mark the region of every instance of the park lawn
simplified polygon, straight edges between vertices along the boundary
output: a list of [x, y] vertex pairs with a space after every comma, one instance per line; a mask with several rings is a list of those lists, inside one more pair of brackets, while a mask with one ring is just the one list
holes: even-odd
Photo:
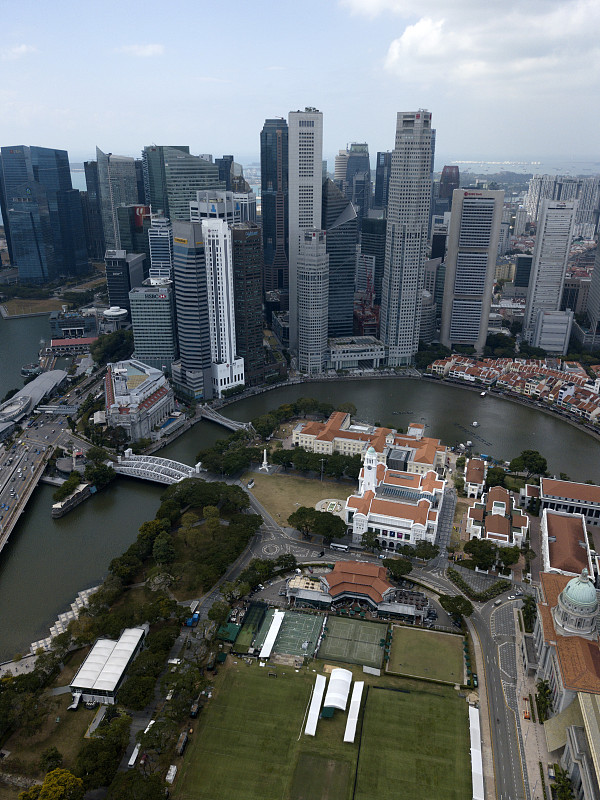
[[9, 315], [8, 316], [33, 313], [50, 312], [56, 310], [61, 310], [64, 301], [56, 298], [34, 299], [24, 299], [14, 298], [3, 303]]
[[32, 736], [26, 736], [17, 732], [5, 743], [4, 748], [20, 759], [34, 766], [39, 773], [38, 777], [43, 777], [43, 773], [37, 768], [42, 752], [51, 747], [56, 747], [63, 756], [63, 767], [70, 770], [74, 765], [75, 759], [84, 741], [84, 735], [96, 712], [81, 706], [75, 711], [66, 710], [72, 701], [71, 693], [67, 693], [62, 695], [50, 698], [50, 710], [39, 732]]
[[388, 669], [395, 673], [422, 677], [462, 684], [464, 680], [463, 657], [463, 637], [454, 634], [429, 631], [394, 625], [392, 645]]
[[418, 688], [411, 688], [410, 692], [390, 691], [371, 687], [366, 701], [361, 732], [361, 747], [357, 773], [355, 800], [372, 800], [376, 798], [409, 798], [413, 800], [463, 800], [472, 794], [469, 746], [469, 733], [467, 705], [452, 688], [440, 692], [440, 687], [430, 687], [421, 683]]
[[[225, 680], [216, 688], [213, 698], [203, 711], [187, 751], [172, 794], [177, 800], [230, 800], [237, 797], [247, 800], [303, 800], [350, 800], [357, 749], [357, 745], [343, 745], [345, 715], [340, 714], [329, 720], [320, 720], [316, 738], [300, 736], [316, 674], [311, 671], [295, 672], [293, 668], [277, 667], [278, 678], [268, 677], [274, 668], [251, 666], [239, 659], [237, 665], [230, 662], [225, 671]], [[315, 767], [318, 774], [311, 778], [311, 795], [303, 795], [303, 785]]]
[[52, 685], [53, 688], [69, 685], [89, 652], [91, 648], [87, 646], [68, 654], [65, 659], [63, 668], [56, 678]]
[[242, 481], [247, 484], [250, 479], [254, 480], [254, 486], [250, 491], [278, 523], [286, 525], [288, 517], [301, 506], [314, 508], [318, 502], [324, 499], [337, 499], [345, 503], [346, 498], [351, 494], [352, 490], [349, 486], [345, 486], [332, 482], [322, 482], [320, 480], [279, 474], [267, 475], [253, 472], [247, 473], [242, 477]]
[[18, 795], [24, 789], [13, 787], [3, 783], [0, 783], [0, 800], [18, 800]]

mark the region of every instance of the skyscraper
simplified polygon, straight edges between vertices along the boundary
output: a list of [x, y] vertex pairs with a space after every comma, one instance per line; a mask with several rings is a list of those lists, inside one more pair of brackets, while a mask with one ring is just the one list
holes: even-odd
[[134, 205], [120, 206], [116, 209], [121, 248], [129, 253], [141, 253], [145, 255], [144, 268], [146, 278], [150, 264], [150, 252], [148, 235], [151, 223], [150, 210], [149, 206], [136, 204]]
[[231, 191], [232, 189], [233, 169], [234, 159], [233, 155], [223, 155], [222, 158], [216, 158], [214, 163], [218, 167], [219, 173], [219, 180], [225, 184], [225, 191]]
[[376, 170], [375, 187], [373, 207], [379, 209], [386, 209], [388, 202], [389, 185], [391, 170], [391, 151], [385, 152], [378, 152], [376, 160]]
[[356, 268], [356, 245], [358, 233], [358, 220], [357, 213], [353, 204], [329, 178], [323, 182], [322, 197], [322, 218], [321, 229], [326, 232], [326, 251], [329, 257], [329, 289], [328, 336], [333, 337], [351, 336], [353, 332], [354, 280]]
[[134, 339], [134, 357], [154, 368], [171, 371], [172, 363], [177, 359], [178, 354], [175, 319], [174, 290], [172, 281], [146, 279], [142, 286], [133, 288], [129, 293], [129, 299]]
[[98, 175], [98, 183], [105, 247], [110, 250], [117, 250], [121, 249], [117, 210], [119, 206], [133, 205], [137, 204], [138, 193], [135, 161], [132, 157], [116, 156], [110, 153], [106, 154], [97, 147], [96, 151]]
[[449, 199], [452, 206], [453, 192], [460, 187], [460, 178], [459, 167], [455, 165], [447, 165], [443, 167], [440, 180], [439, 191], [439, 198], [444, 199]]
[[457, 345], [472, 346], [481, 354], [486, 341], [503, 207], [504, 191], [483, 191], [467, 189], [454, 189], [452, 203], [453, 208], [449, 232], [440, 340], [443, 345], [451, 348]]
[[202, 219], [223, 219], [229, 224], [244, 222], [256, 222], [257, 215], [256, 208], [256, 195], [252, 192], [236, 192], [217, 190], [196, 191], [196, 197], [189, 203], [189, 217], [191, 221], [198, 221]]
[[526, 340], [531, 342], [536, 325], [536, 316], [539, 311], [559, 311], [573, 231], [576, 202], [560, 202], [544, 199], [540, 204], [539, 221], [527, 296], [523, 329]]
[[288, 126], [284, 118], [266, 119], [260, 136], [261, 152], [261, 207], [264, 261], [264, 291], [276, 291], [285, 296], [284, 304], [287, 308], [288, 282], [288, 255], [289, 249], [288, 226]]
[[262, 312], [263, 250], [260, 226], [253, 222], [234, 223], [231, 227], [233, 265], [236, 344], [237, 355], [244, 360], [245, 385], [253, 386], [263, 382], [265, 371], [265, 355], [263, 347], [263, 316]]
[[327, 253], [326, 232], [322, 230], [303, 230], [297, 264], [298, 318], [298, 369], [302, 372], [310, 374], [323, 372], [326, 360], [329, 318], [329, 257]]
[[364, 217], [362, 221], [361, 230], [361, 253], [375, 257], [375, 268], [373, 276], [374, 304], [379, 306], [381, 305], [382, 283], [385, 259], [386, 237], [387, 220], [384, 218]]
[[149, 279], [153, 280], [163, 280], [172, 278], [173, 260], [173, 228], [169, 220], [163, 217], [156, 216], [151, 218], [151, 224], [148, 234], [150, 257]]
[[87, 192], [81, 192], [85, 235], [88, 255], [90, 259], [98, 261], [103, 259], [105, 250], [100, 201], [98, 177], [98, 166], [96, 161], [86, 161], [84, 165]]
[[145, 254], [128, 253], [124, 250], [107, 250], [105, 254], [105, 265], [109, 303], [111, 307], [119, 307], [130, 312], [129, 294], [132, 289], [142, 285], [144, 278]]
[[366, 215], [371, 205], [371, 176], [368, 143], [351, 143], [346, 166], [345, 189], [346, 197], [355, 205], [359, 221]]
[[80, 195], [72, 186], [67, 151], [40, 147], [23, 146], [1, 147], [2, 210], [12, 264], [19, 268], [19, 280], [27, 282], [43, 283], [60, 275], [68, 276], [81, 274], [89, 270]]
[[392, 159], [387, 218], [386, 251], [382, 289], [381, 324], [381, 337], [388, 348], [388, 363], [392, 366], [409, 365], [418, 349], [423, 278], [422, 268], [426, 257], [431, 188], [432, 130], [430, 113], [424, 109], [416, 112], [399, 112], [397, 116], [396, 139]]
[[303, 111], [290, 112], [288, 120], [289, 135], [289, 292], [290, 348], [296, 351], [298, 347], [298, 315], [297, 270], [303, 231], [310, 229], [320, 229], [322, 205], [322, 161], [323, 115], [316, 108], [308, 107]]

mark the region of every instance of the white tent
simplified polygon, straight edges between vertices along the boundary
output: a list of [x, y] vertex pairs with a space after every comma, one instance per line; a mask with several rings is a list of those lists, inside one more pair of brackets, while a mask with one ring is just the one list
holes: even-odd
[[351, 671], [341, 668], [334, 668], [331, 673], [324, 704], [325, 707], [332, 707], [344, 711], [346, 708], [350, 687], [352, 683], [352, 675]]

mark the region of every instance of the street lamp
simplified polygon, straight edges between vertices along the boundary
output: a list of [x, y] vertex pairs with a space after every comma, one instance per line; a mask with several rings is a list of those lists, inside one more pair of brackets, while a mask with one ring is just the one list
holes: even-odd
[[324, 465], [325, 459], [323, 458], [320, 459], [321, 467], [321, 482], [323, 482], [323, 477]]

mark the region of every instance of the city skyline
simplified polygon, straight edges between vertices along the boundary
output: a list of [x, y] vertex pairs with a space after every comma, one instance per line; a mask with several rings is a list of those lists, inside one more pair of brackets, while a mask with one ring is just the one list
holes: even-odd
[[[587, 101], [596, 88], [598, 52], [593, 36], [600, 18], [600, 6], [590, 0], [528, 0], [522, 4], [510, 0], [499, 15], [497, 8], [469, 1], [450, 5], [432, 0], [424, 13], [413, 0], [345, 0], [322, 3], [310, 0], [304, 12], [320, 22], [298, 36], [291, 5], [276, 16], [261, 13], [261, 3], [249, 5], [234, 0], [226, 17], [214, 8], [182, 3], [179, 14], [156, 21], [160, 6], [151, 1], [142, 12], [109, 2], [94, 5], [93, 14], [63, 0], [60, 14], [46, 13], [30, 2], [5, 9], [0, 64], [4, 80], [0, 93], [5, 111], [4, 144], [26, 143], [68, 150], [73, 162], [92, 158], [96, 144], [115, 153], [138, 156], [144, 144], [186, 140], [192, 153], [233, 153], [242, 164], [259, 160], [259, 133], [265, 120], [310, 105], [324, 113], [324, 157], [333, 164], [334, 155], [350, 141], [368, 142], [371, 154], [394, 148], [391, 120], [399, 108], [430, 108], [439, 134], [437, 167], [451, 160], [506, 160], [591, 159], [597, 111]], [[192, 45], [205, 28], [221, 29], [228, 20], [246, 43], [223, 60], [220, 37], [202, 37], [202, 66]], [[363, 41], [361, 66], [349, 77], [347, 59], [349, 41]], [[571, 124], [585, 102], [587, 125]], [[34, 29], [25, 22], [33, 12], [41, 24]], [[226, 119], [243, 118], [244, 126], [227, 124]], [[322, 54], [311, 62], [306, 59], [306, 50]], [[160, 96], [163, 113], [156, 115], [156, 97]], [[240, 75], [252, 80], [252, 92]], [[74, 60], [86, 69], [72, 69]], [[199, 102], [189, 102], [195, 91]], [[475, 109], [478, 125], [471, 124]]]

